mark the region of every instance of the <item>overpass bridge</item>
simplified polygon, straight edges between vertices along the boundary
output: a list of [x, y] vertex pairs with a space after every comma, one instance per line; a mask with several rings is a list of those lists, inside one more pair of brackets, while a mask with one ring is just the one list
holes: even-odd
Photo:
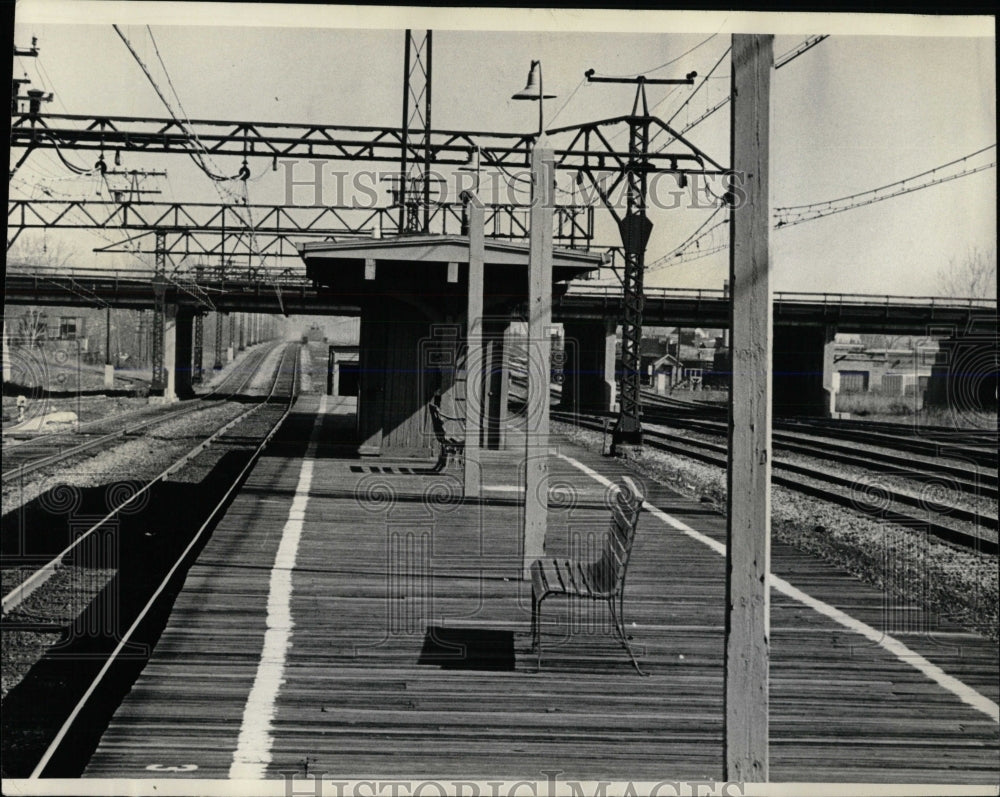
[[[931, 391], [942, 403], [951, 394], [995, 394], [997, 339], [997, 304], [995, 300], [835, 293], [776, 292], [773, 298], [775, 411], [781, 414], [826, 415], [832, 410], [833, 339], [837, 332], [940, 336], [947, 373], [961, 371], [960, 379], [976, 383], [949, 387], [951, 378], [943, 374]], [[189, 330], [206, 312], [360, 316], [366, 295], [352, 286], [336, 289], [307, 278], [300, 269], [253, 270], [213, 267], [155, 275], [152, 271], [15, 266], [9, 266], [5, 278], [5, 304], [153, 309], [160, 290], [184, 340], [202, 338]], [[578, 409], [610, 409], [614, 402], [616, 329], [624, 312], [621, 288], [591, 284], [585, 280], [553, 285], [553, 320], [562, 323], [574, 351], [563, 401]], [[645, 288], [645, 325], [720, 328], [729, 326], [729, 300], [720, 289]], [[573, 253], [576, 259], [596, 256]]]
[[[838, 332], [923, 335], [936, 328], [964, 328], [971, 323], [996, 323], [997, 301], [990, 299], [778, 291], [773, 294], [773, 317], [775, 326], [806, 327], [836, 326]], [[354, 316], [360, 315], [360, 296], [319, 286], [297, 270], [265, 271], [207, 268], [166, 274], [160, 278], [167, 302], [199, 312], [212, 311]], [[5, 276], [5, 304], [153, 309], [157, 283], [154, 272], [135, 269], [97, 269], [33, 267], [10, 264]], [[645, 287], [644, 324], [662, 326], [729, 328], [729, 300], [720, 289]], [[586, 323], [621, 318], [623, 300], [620, 286], [589, 285], [584, 279], [553, 296], [553, 319], [566, 323]]]

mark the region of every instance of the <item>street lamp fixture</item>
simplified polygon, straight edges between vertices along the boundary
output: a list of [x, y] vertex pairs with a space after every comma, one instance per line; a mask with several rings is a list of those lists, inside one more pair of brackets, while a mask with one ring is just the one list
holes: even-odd
[[[537, 101], [539, 105], [539, 115], [538, 138], [542, 136], [544, 131], [543, 114], [544, 99], [551, 99], [557, 96], [553, 94], [544, 94], [543, 89], [542, 69], [540, 60], [532, 60], [526, 85], [523, 90], [512, 95], [511, 99], [520, 100]], [[536, 69], [537, 71], [537, 82], [536, 79]]]

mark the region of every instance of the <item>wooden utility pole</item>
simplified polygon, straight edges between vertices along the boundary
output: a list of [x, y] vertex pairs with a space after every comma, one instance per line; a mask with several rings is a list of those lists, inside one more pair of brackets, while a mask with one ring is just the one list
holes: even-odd
[[480, 457], [483, 403], [483, 311], [484, 299], [483, 290], [485, 259], [485, 219], [484, 206], [474, 194], [467, 199], [467, 215], [469, 222], [469, 244], [466, 349], [466, 400], [464, 466], [464, 496], [469, 497], [479, 497], [481, 482]]
[[772, 307], [769, 277], [770, 262], [769, 139], [770, 81], [773, 64], [773, 35], [733, 35], [732, 42], [731, 166], [734, 180], [730, 193], [730, 264], [732, 381], [729, 402], [729, 435], [725, 658], [725, 778], [732, 781], [763, 782], [768, 781], [769, 629]]
[[524, 526], [523, 554], [524, 558], [524, 576], [528, 579], [531, 562], [543, 555], [547, 518], [550, 359], [552, 298], [554, 177], [555, 169], [553, 149], [542, 149], [538, 141], [532, 153], [532, 199], [530, 218], [527, 366], [527, 404], [525, 414], [526, 438]]

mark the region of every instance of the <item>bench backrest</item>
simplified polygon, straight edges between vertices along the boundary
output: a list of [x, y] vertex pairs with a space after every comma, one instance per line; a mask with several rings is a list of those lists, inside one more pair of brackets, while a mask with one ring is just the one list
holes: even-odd
[[624, 475], [613, 500], [612, 514], [609, 528], [605, 536], [601, 557], [590, 565], [590, 573], [591, 583], [597, 591], [617, 594], [623, 587], [644, 497], [635, 482]]

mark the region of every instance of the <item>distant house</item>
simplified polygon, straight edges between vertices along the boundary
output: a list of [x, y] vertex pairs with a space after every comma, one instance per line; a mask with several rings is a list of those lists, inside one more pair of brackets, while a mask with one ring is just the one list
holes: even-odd
[[908, 345], [897, 345], [890, 347], [869, 347], [856, 338], [835, 342], [832, 382], [834, 391], [841, 393], [878, 393], [888, 396], [903, 396], [922, 395], [926, 389], [938, 354], [939, 346], [935, 340], [912, 339]]
[[664, 395], [672, 391], [675, 386], [684, 379], [684, 364], [673, 354], [667, 353], [652, 363], [651, 368], [653, 386], [658, 394]]

